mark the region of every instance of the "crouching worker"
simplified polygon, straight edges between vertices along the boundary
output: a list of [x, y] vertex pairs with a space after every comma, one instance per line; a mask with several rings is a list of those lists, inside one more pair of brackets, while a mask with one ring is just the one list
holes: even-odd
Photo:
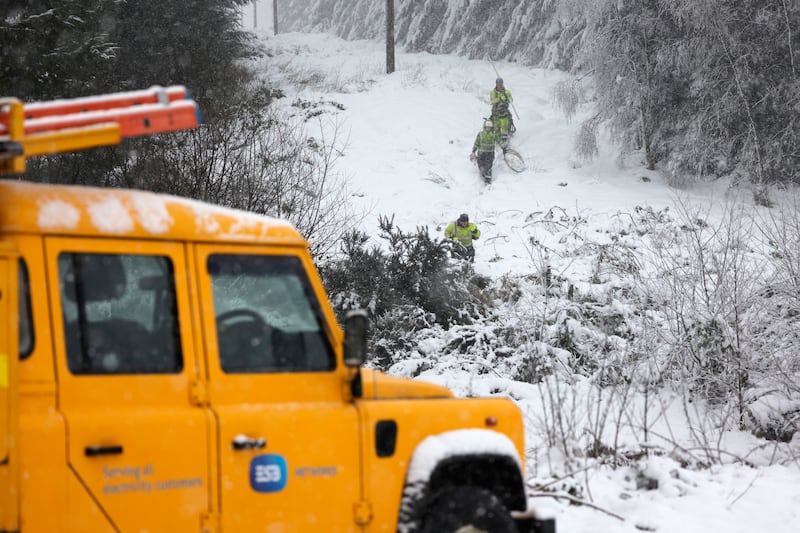
[[473, 244], [473, 240], [477, 240], [480, 236], [480, 231], [475, 224], [469, 222], [468, 215], [465, 213], [460, 215], [456, 221], [449, 224], [445, 229], [445, 238], [454, 241], [453, 252], [456, 255], [471, 262], [474, 261], [475, 252]]

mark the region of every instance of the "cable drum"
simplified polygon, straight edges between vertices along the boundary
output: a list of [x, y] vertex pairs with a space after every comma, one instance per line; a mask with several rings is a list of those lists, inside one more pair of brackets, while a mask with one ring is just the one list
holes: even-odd
[[520, 153], [513, 149], [509, 148], [505, 148], [503, 151], [503, 156], [506, 163], [509, 168], [513, 171], [517, 173], [524, 171], [526, 166], [523, 158]]

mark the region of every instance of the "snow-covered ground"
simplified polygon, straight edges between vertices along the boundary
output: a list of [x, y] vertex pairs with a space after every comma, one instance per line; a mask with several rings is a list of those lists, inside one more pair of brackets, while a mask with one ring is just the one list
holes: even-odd
[[[493, 278], [533, 272], [532, 239], [558, 250], [560, 236], [538, 222], [549, 211], [559, 220], [582, 219], [581, 231], [593, 234], [597, 241], [638, 205], [657, 211], [681, 202], [722, 203], [724, 185], [675, 191], [659, 173], [646, 171], [637, 155], [621, 158], [618, 149], [601, 135], [598, 155], [592, 162], [581, 162], [572, 150], [579, 123], [593, 111], [587, 104], [569, 121], [554, 103], [554, 90], [558, 82], [570, 79], [566, 73], [452, 57], [398, 52], [395, 73], [386, 76], [383, 42], [348, 42], [326, 35], [288, 34], [262, 37], [269, 52], [258, 66], [288, 96], [281, 102], [288, 107], [298, 98], [318, 103], [327, 112], [306, 124], [314, 132], [321, 128], [330, 139], [335, 130], [342, 152], [335, 169], [347, 177], [353, 208], [366, 214], [363, 230], [377, 234], [377, 215], [394, 215], [397, 226], [406, 231], [425, 225], [437, 235], [463, 211], [480, 227], [483, 236], [476, 243], [475, 271]], [[677, 398], [660, 397], [658, 407], [645, 416], [644, 405], [629, 406], [625, 416], [642, 417], [642, 421], [610, 422], [599, 428], [605, 435], [625, 426], [645, 425], [649, 433], [624, 430], [616, 437], [617, 449], [652, 450], [652, 455], [615, 469], [591, 461], [563, 462], [542, 433], [542, 398], [553, 391], [490, 372], [479, 374], [460, 368], [451, 372], [435, 369], [419, 377], [449, 386], [459, 395], [504, 395], [515, 399], [526, 416], [529, 455], [526, 459], [532, 484], [541, 486], [532, 492], [532, 504], [557, 518], [559, 531], [620, 533], [639, 530], [688, 533], [713, 530], [730, 533], [764, 530], [776, 533], [800, 531], [800, 440], [781, 448], [743, 432], [715, 434], [712, 420]], [[511, 143], [526, 159], [527, 170], [515, 174], [498, 157], [492, 185], [484, 185], [469, 157], [473, 141], [489, 111], [488, 95], [499, 72], [515, 99], [517, 133]], [[575, 389], [575, 404], [564, 405], [565, 420], [584, 426], [592, 411], [591, 389], [579, 381], [561, 385]], [[705, 448], [719, 450], [720, 462], [708, 468], [698, 466], [697, 437], [715, 435]], [[547, 496], [535, 497], [544, 482], [595, 506], [579, 506]], [[563, 273], [588, 268], [578, 257], [558, 264]]]

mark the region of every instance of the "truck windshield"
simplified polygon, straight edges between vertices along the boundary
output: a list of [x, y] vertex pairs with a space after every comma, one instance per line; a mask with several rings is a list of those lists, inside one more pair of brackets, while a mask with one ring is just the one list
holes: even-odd
[[206, 264], [211, 277], [214, 308], [216, 319], [220, 366], [225, 373], [287, 372], [315, 372], [332, 370], [335, 366], [334, 356], [325, 334], [319, 306], [299, 259], [287, 256], [239, 255], [210, 255]]

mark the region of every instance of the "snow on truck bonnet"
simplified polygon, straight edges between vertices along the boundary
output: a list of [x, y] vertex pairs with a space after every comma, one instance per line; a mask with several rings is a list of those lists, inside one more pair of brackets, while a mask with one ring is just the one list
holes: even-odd
[[139, 191], [93, 188], [95, 187], [42, 185], [21, 181], [0, 181], [0, 232], [49, 232], [59, 234], [107, 234], [145, 238], [159, 237], [169, 233], [172, 237], [196, 240], [211, 237], [241, 242], [269, 241], [305, 246], [305, 241], [291, 224], [287, 221], [167, 195]]

